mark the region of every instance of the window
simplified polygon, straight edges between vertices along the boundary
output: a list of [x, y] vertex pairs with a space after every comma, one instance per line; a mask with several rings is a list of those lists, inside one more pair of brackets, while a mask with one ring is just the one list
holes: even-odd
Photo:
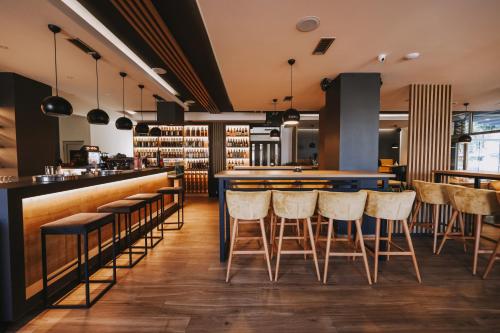
[[500, 111], [496, 111], [492, 112], [476, 112], [472, 113], [472, 133], [483, 132], [487, 132], [496, 131], [500, 130]]
[[[483, 171], [500, 172], [500, 132], [495, 133], [479, 134], [471, 135], [472, 141], [467, 146], [467, 170], [474, 171]], [[462, 149], [464, 145], [461, 143]]]

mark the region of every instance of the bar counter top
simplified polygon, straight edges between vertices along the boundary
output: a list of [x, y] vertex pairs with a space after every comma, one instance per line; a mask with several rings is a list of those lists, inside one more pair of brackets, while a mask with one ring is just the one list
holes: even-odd
[[292, 170], [225, 170], [215, 174], [214, 178], [223, 179], [274, 179], [272, 180], [281, 179], [314, 179], [318, 180], [325, 179], [370, 179], [395, 178], [394, 174], [363, 171], [350, 171], [328, 170], [304, 170], [300, 172], [296, 172]]
[[88, 175], [76, 176], [76, 178], [65, 180], [45, 183], [33, 181], [31, 177], [21, 177], [18, 181], [6, 183], [0, 183], [0, 191], [6, 190], [9, 194], [13, 193], [20, 194], [24, 197], [29, 196], [33, 196], [52, 193], [79, 188], [96, 185], [114, 182], [123, 180], [172, 171], [172, 169], [166, 168], [146, 168], [148, 169], [136, 170], [124, 170], [118, 174], [106, 175]]

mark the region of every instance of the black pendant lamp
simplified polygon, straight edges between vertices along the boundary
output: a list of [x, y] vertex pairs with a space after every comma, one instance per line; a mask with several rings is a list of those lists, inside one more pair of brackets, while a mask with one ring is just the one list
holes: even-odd
[[69, 116], [73, 113], [72, 105], [65, 99], [58, 95], [58, 83], [57, 60], [57, 53], [56, 38], [56, 34], [60, 32], [61, 28], [55, 25], [49, 24], [48, 26], [49, 30], [53, 33], [54, 45], [55, 74], [55, 80], [56, 96], [49, 96], [43, 99], [41, 105], [41, 110], [45, 115], [50, 116], [62, 117]]
[[125, 116], [125, 77], [128, 75], [124, 72], [120, 72], [120, 76], [122, 77], [122, 105], [123, 117], [121, 117], [116, 120], [115, 125], [118, 130], [130, 130], [133, 128], [133, 124], [131, 120]]
[[290, 98], [291, 96], [290, 103], [290, 108], [286, 110], [283, 116], [283, 124], [286, 125], [291, 125], [293, 126], [298, 124], [300, 120], [300, 114], [297, 110], [293, 108], [293, 66], [295, 62], [295, 59], [290, 59], [289, 58], [288, 63], [290, 66]]
[[[468, 134], [463, 134], [459, 136], [458, 141], [460, 143], [470, 143], [472, 141], [472, 137]], [[462, 105], [464, 105], [466, 109], [465, 112], [468, 112], [468, 109], [469, 103], [467, 102]]]
[[[155, 126], [156, 127], [151, 128], [149, 132], [149, 135], [154, 137], [158, 137], [161, 136], [161, 130], [159, 127]], [[156, 103], [161, 99], [160, 96], [156, 95], [153, 95], [154, 99], [155, 99], [155, 103]], [[158, 118], [156, 111], [156, 123]]]
[[149, 132], [149, 126], [145, 123], [143, 121], [143, 93], [144, 85], [140, 84], [137, 86], [139, 87], [141, 92], [140, 101], [140, 102], [141, 122], [136, 125], [135, 130], [137, 134], [148, 134]]
[[107, 125], [110, 119], [108, 114], [104, 110], [100, 109], [99, 98], [99, 90], [98, 67], [98, 61], [101, 57], [97, 52], [93, 52], [92, 56], [95, 60], [96, 76], [96, 92], [97, 108], [90, 110], [87, 114], [87, 119], [88, 123], [95, 125]]
[[[270, 132], [270, 137], [273, 138], [280, 137], [280, 132], [276, 129], [272, 129]], [[276, 113], [276, 111], [277, 99], [273, 99], [274, 111], [275, 115]]]

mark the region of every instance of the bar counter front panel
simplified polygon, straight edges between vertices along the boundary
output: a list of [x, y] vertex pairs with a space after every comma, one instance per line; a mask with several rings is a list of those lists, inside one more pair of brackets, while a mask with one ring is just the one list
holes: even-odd
[[[41, 250], [40, 225], [81, 212], [95, 212], [99, 206], [142, 192], [155, 192], [159, 187], [172, 186], [174, 180], [167, 177], [167, 170], [157, 169], [140, 171], [132, 171], [110, 176], [92, 177], [46, 184], [36, 184], [27, 180], [15, 183], [1, 185], [0, 192], [1, 256], [2, 266], [1, 281], [2, 291], [1, 295], [2, 301], [1, 321], [15, 320], [24, 313], [42, 289]], [[70, 267], [76, 260], [76, 236], [54, 236], [47, 238], [48, 273], [52, 274]], [[97, 253], [97, 236], [93, 232], [89, 238], [90, 254]], [[103, 244], [110, 243], [111, 235], [111, 225], [102, 229]], [[166, 208], [172, 207], [173, 198], [165, 201]], [[137, 212], [133, 218], [134, 223], [138, 224]]]

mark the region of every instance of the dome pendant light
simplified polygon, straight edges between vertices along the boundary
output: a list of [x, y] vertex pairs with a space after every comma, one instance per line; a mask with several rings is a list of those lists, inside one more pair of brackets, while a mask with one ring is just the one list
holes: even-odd
[[[463, 144], [470, 143], [472, 141], [472, 137], [468, 134], [462, 134], [458, 139], [458, 143], [465, 143]], [[467, 102], [462, 105], [464, 105], [466, 109], [465, 112], [468, 112], [468, 109], [469, 103]]]
[[122, 105], [123, 117], [121, 117], [116, 120], [115, 125], [118, 130], [130, 130], [133, 128], [133, 124], [131, 120], [125, 116], [125, 77], [128, 75], [124, 72], [120, 72], [120, 76], [122, 77]]
[[149, 132], [149, 127], [146, 123], [142, 122], [144, 121], [143, 116], [143, 93], [144, 85], [140, 84], [138, 86], [140, 89], [141, 93], [140, 102], [141, 122], [137, 124], [135, 128], [135, 132], [138, 134], [148, 134]]
[[[280, 132], [276, 129], [272, 129], [270, 132], [270, 137], [273, 138], [280, 137]], [[276, 115], [276, 111], [277, 99], [273, 99], [274, 108], [274, 112]]]
[[49, 23], [48, 27], [51, 32], [53, 32], [54, 46], [55, 74], [55, 82], [56, 96], [49, 96], [43, 99], [41, 105], [41, 110], [45, 115], [50, 116], [61, 117], [70, 116], [73, 112], [72, 106], [67, 100], [63, 98], [58, 95], [58, 83], [57, 60], [57, 55], [56, 34], [61, 31], [60, 27], [50, 24]]
[[293, 108], [293, 66], [295, 62], [295, 59], [290, 59], [289, 58], [288, 63], [290, 66], [290, 97], [291, 95], [290, 104], [290, 108], [285, 111], [283, 118], [283, 124], [286, 125], [291, 125], [293, 126], [298, 124], [300, 120], [300, 114], [297, 110]]
[[98, 66], [98, 60], [102, 57], [96, 52], [91, 55], [95, 59], [96, 71], [96, 92], [97, 108], [90, 110], [87, 114], [87, 119], [88, 123], [95, 125], [107, 125], [110, 119], [108, 114], [104, 110], [100, 109], [99, 98], [99, 89]]
[[[151, 128], [149, 132], [149, 135], [153, 137], [157, 137], [161, 136], [161, 130], [159, 127], [155, 126], [156, 127]], [[155, 95], [152, 96], [155, 98], [155, 103], [160, 99], [159, 96]], [[158, 120], [158, 115], [157, 117], [158, 111], [156, 111], [156, 123]]]

